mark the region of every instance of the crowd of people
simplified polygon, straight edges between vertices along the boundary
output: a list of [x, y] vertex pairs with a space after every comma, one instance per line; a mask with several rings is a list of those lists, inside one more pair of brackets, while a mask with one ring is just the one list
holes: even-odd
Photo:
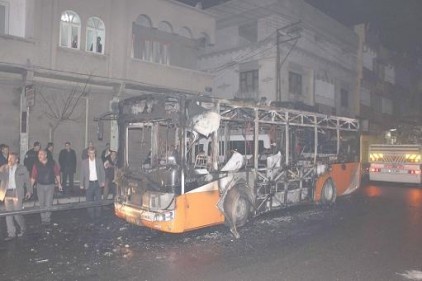
[[[76, 152], [71, 146], [71, 142], [65, 142], [64, 148], [59, 153], [58, 161], [55, 161], [53, 153], [54, 144], [50, 141], [44, 150], [39, 142], [35, 141], [31, 149], [25, 153], [23, 164], [20, 164], [18, 153], [9, 151], [9, 146], [5, 144], [0, 144], [0, 201], [4, 201], [5, 211], [18, 211], [23, 209], [23, 200], [31, 198], [35, 190], [40, 209], [52, 207], [56, 189], [65, 196], [72, 196], [76, 191], [74, 187], [74, 176], [76, 172], [77, 162]], [[96, 202], [114, 197], [116, 193], [114, 179], [115, 168], [117, 164], [117, 152], [111, 150], [108, 142], [101, 154], [101, 159], [97, 158], [96, 150], [93, 142], [89, 142], [88, 147], [82, 150], [80, 168], [80, 189], [85, 191], [86, 202], [92, 201]], [[23, 236], [26, 230], [24, 218], [20, 213], [6, 216], [7, 236], [4, 240], [8, 241]], [[101, 217], [101, 207], [88, 208], [88, 215], [95, 222]], [[40, 212], [41, 224], [48, 228], [51, 222], [51, 211]]]

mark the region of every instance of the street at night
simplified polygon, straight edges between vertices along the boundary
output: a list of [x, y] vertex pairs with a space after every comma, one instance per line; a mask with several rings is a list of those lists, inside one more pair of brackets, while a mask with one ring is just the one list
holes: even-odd
[[[85, 210], [63, 211], [54, 213], [51, 230], [41, 227], [38, 215], [27, 215], [28, 231], [25, 237], [0, 243], [1, 280], [421, 280], [422, 240], [420, 236], [422, 229], [422, 188], [393, 184], [371, 184], [363, 187], [350, 196], [339, 198], [333, 207], [305, 205], [268, 214], [252, 220], [240, 230], [241, 238], [235, 239], [226, 226], [212, 227], [183, 234], [167, 234], [128, 224], [114, 216], [111, 206], [104, 207], [102, 221], [97, 224], [90, 224]], [[4, 218], [1, 225], [3, 236], [5, 231]]]
[[422, 1], [341, 0], [0, 0], [0, 281], [112, 280], [145, 281], [280, 281], [422, 281], [422, 36]]

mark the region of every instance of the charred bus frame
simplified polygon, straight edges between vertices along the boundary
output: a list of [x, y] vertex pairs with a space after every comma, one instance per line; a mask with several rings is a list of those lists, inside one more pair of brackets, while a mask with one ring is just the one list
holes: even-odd
[[[305, 202], [318, 202], [332, 204], [338, 196], [348, 194], [358, 188], [360, 180], [359, 143], [359, 121], [354, 119], [281, 108], [275, 108], [247, 103], [177, 93], [145, 95], [121, 100], [117, 117], [119, 132], [119, 169], [116, 179], [118, 190], [115, 202], [116, 215], [132, 223], [167, 232], [177, 233], [217, 224], [227, 223], [234, 235], [238, 236], [237, 227], [242, 226], [251, 217], [273, 210]], [[230, 147], [230, 134], [243, 135], [245, 139], [245, 149], [253, 154], [248, 160]], [[263, 134], [270, 135], [273, 149], [264, 151], [259, 147], [259, 137]], [[209, 152], [199, 151], [195, 146], [200, 138], [207, 138], [211, 148]], [[219, 163], [220, 148], [224, 150], [224, 163]], [[170, 162], [167, 157], [171, 154], [179, 160]], [[253, 142], [248, 141], [248, 135], [252, 135]]]

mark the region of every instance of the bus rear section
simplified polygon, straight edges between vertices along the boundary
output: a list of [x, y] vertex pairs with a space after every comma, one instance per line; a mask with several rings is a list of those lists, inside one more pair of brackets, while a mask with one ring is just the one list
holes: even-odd
[[421, 158], [421, 145], [371, 145], [369, 149], [369, 160], [370, 164], [369, 173], [369, 180], [372, 181], [392, 182], [401, 183], [413, 183], [418, 184], [422, 183], [421, 167], [422, 163]]

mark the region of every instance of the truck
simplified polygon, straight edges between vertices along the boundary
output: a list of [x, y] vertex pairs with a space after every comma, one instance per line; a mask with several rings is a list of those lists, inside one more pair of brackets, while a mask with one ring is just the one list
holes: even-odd
[[369, 181], [375, 181], [405, 183], [422, 184], [422, 178], [421, 172], [422, 162], [422, 149], [420, 128], [416, 126], [402, 126], [398, 129], [390, 129], [385, 132], [385, 144], [373, 144], [369, 146]]

